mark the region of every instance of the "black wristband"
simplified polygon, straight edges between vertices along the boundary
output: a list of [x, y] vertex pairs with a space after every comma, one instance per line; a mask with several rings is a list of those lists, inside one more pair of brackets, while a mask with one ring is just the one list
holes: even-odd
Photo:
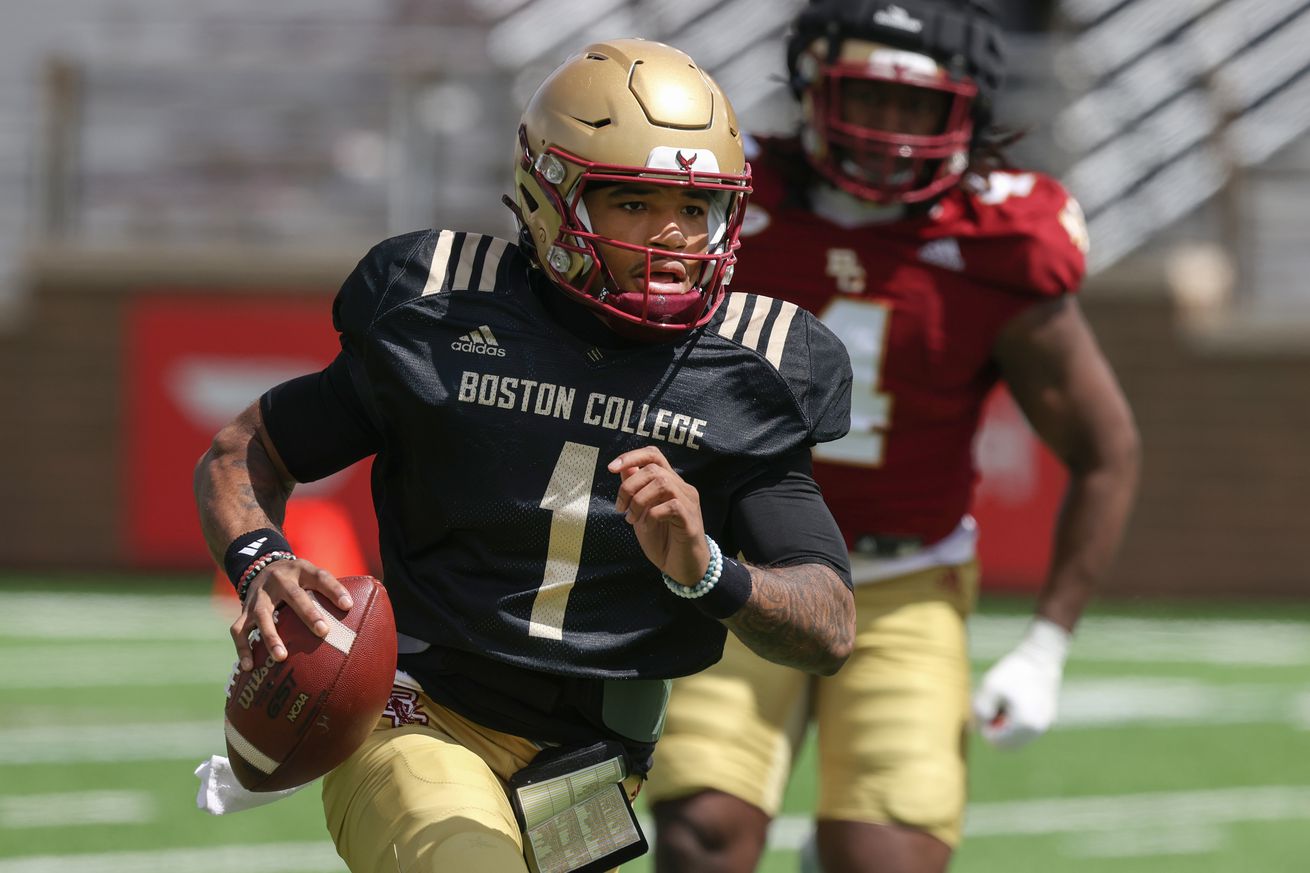
[[290, 544], [280, 532], [272, 528], [263, 528], [243, 534], [235, 539], [226, 549], [223, 563], [224, 571], [234, 587], [238, 586], [245, 571], [260, 556], [273, 551], [292, 552]]
[[740, 563], [724, 555], [722, 559], [721, 575], [716, 584], [707, 592], [693, 601], [702, 611], [713, 618], [722, 620], [730, 617], [742, 608], [749, 599], [753, 588], [753, 583], [749, 569]]

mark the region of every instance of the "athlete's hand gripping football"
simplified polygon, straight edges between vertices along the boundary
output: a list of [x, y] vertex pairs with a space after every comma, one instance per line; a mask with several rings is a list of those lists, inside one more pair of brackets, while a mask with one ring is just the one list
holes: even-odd
[[624, 453], [609, 463], [608, 470], [619, 475], [621, 480], [616, 506], [632, 526], [646, 557], [671, 579], [688, 586], [696, 585], [704, 575], [710, 563], [710, 553], [706, 540], [697, 489], [685, 481], [670, 465], [658, 448], [649, 446]]
[[1013, 749], [1021, 747], [1045, 733], [1055, 721], [1063, 670], [1070, 644], [1070, 632], [1051, 621], [1037, 617], [1021, 643], [987, 672], [974, 696], [973, 707], [976, 724], [983, 737], [998, 748]]
[[237, 652], [240, 669], [247, 672], [253, 668], [252, 648], [249, 639], [250, 630], [257, 627], [274, 658], [279, 661], [286, 660], [287, 651], [277, 632], [274, 612], [279, 605], [286, 603], [317, 636], [325, 637], [331, 628], [311, 591], [320, 592], [344, 610], [351, 609], [352, 601], [347, 590], [332, 574], [304, 559], [297, 558], [293, 560], [277, 560], [265, 567], [249, 585], [241, 613], [230, 629]]

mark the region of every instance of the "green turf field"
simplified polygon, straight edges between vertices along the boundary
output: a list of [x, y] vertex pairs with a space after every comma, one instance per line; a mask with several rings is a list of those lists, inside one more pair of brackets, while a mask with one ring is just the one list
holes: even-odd
[[[1167, 873], [1299, 873], [1310, 870], [1310, 606], [1102, 606], [1087, 618], [1069, 666], [1059, 729], [1022, 753], [997, 753], [977, 742], [967, 841], [953, 873]], [[208, 580], [57, 579], [6, 577], [0, 584], [0, 873], [341, 873], [323, 829], [315, 788], [268, 807], [221, 819], [195, 810], [193, 767], [210, 752], [221, 752], [223, 691], [233, 659], [224, 617], [208, 601]], [[788, 792], [786, 814], [776, 823], [763, 871], [795, 871], [815, 775], [807, 752]], [[973, 639], [977, 669], [1004, 652], [1022, 630], [1021, 603], [991, 600], [975, 621]], [[624, 873], [646, 873], [651, 865], [645, 859], [625, 866]]]

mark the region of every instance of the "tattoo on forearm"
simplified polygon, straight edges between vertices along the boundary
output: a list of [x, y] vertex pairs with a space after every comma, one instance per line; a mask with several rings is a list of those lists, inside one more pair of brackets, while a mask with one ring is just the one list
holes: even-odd
[[280, 525], [286, 502], [290, 498], [291, 489], [279, 477], [272, 461], [263, 447], [256, 439], [252, 439], [243, 463], [246, 467], [248, 484], [243, 486], [244, 495], [254, 508], [264, 513], [274, 522]]
[[751, 566], [754, 590], [748, 603], [725, 623], [751, 649], [766, 659], [808, 670], [827, 673], [836, 668], [832, 652], [849, 650], [853, 634], [853, 605], [847, 588], [831, 569], [817, 564], [768, 569]]
[[202, 531], [212, 553], [219, 562], [231, 537], [243, 531], [283, 522], [286, 504], [293, 484], [280, 478], [276, 466], [259, 440], [255, 421], [242, 418], [233, 423], [216, 437], [213, 445], [198, 465], [195, 477], [195, 487]]
[[246, 511], [254, 512], [258, 511], [262, 511], [262, 505], [255, 492], [253, 485], [249, 484], [242, 484], [240, 487], [241, 508]]

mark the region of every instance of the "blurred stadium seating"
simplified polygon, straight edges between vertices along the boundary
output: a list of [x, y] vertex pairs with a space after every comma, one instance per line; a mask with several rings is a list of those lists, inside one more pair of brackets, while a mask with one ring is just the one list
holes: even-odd
[[[204, 448], [203, 433], [278, 376], [312, 364], [331, 349], [282, 353], [281, 335], [323, 332], [327, 296], [369, 244], [390, 233], [441, 223], [504, 234], [511, 226], [502, 205], [512, 131], [528, 89], [572, 47], [603, 35], [638, 33], [684, 46], [721, 80], [750, 130], [787, 130], [795, 119], [782, 85], [782, 31], [799, 0], [597, 0], [487, 0], [229, 3], [57, 0], [19, 13], [0, 38], [7, 75], [0, 82], [0, 268], [0, 401], [26, 422], [0, 435], [0, 500], [9, 536], [0, 541], [0, 566], [185, 569], [206, 560], [193, 531], [185, 547], [144, 549], [142, 505], [178, 520], [186, 516], [188, 465]], [[1093, 273], [1082, 298], [1141, 418], [1147, 457], [1141, 504], [1110, 592], [1299, 592], [1306, 580], [1298, 547], [1310, 534], [1300, 495], [1310, 483], [1305, 396], [1310, 385], [1310, 288], [1303, 226], [1310, 183], [1309, 0], [1063, 0], [1001, 3], [1013, 27], [1010, 86], [998, 114], [1029, 135], [1015, 147], [1019, 162], [1060, 175], [1080, 197], [1091, 221]], [[146, 412], [177, 384], [149, 386], [156, 347], [150, 313], [186, 302], [199, 322], [187, 329], [198, 349], [238, 330], [253, 347], [204, 377], [212, 392], [196, 428], [163, 441], [178, 454], [163, 465], [144, 441], [159, 430]], [[981, 443], [985, 499], [1015, 493], [1015, 513], [1059, 493], [1031, 436], [1001, 419]], [[293, 331], [263, 307], [302, 306]], [[150, 474], [175, 484], [170, 496], [151, 490]], [[180, 363], [194, 376], [210, 359]], [[228, 318], [195, 315], [206, 304]]]

